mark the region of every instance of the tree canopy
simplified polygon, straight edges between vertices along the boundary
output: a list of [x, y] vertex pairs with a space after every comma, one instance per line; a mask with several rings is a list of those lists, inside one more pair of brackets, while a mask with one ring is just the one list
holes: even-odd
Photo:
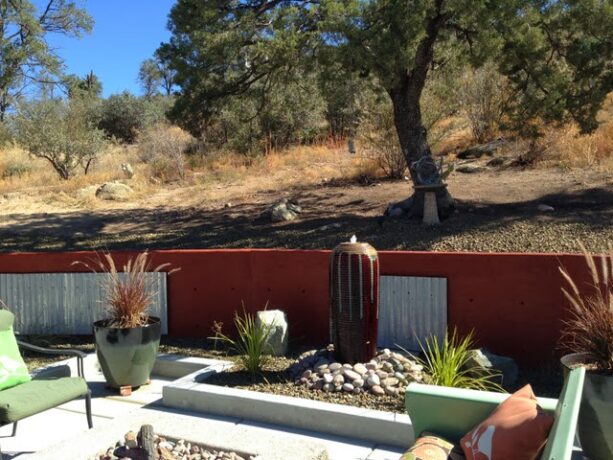
[[48, 0], [42, 4], [42, 8], [38, 10], [30, 0], [0, 0], [0, 120], [4, 119], [7, 110], [30, 82], [47, 80], [49, 75], [56, 75], [61, 71], [62, 61], [46, 41], [46, 34], [53, 33], [79, 37], [83, 33], [91, 30], [93, 22], [90, 16], [82, 9], [77, 6], [77, 2], [69, 0]]
[[606, 0], [260, 0], [179, 0], [171, 11], [169, 23], [172, 38], [158, 49], [158, 56], [176, 73], [175, 80], [180, 90], [171, 116], [194, 134], [201, 134], [208, 120], [219, 111], [228, 97], [237, 97], [257, 87], [264, 93], [273, 87], [272, 83], [299, 69], [305, 72], [339, 68], [346, 74], [371, 80], [389, 96], [399, 142], [416, 185], [440, 183], [440, 176], [432, 158], [422, 115], [421, 98], [429, 76], [461, 63], [477, 67], [493, 61], [499, 72], [508, 78], [513, 96], [507, 110], [507, 126], [532, 134], [537, 134], [539, 123], [575, 120], [585, 133], [597, 127], [596, 115], [606, 96], [613, 88], [613, 2]]

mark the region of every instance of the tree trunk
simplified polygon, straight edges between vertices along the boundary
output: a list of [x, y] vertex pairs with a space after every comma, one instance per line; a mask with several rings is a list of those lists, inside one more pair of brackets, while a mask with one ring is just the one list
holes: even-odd
[[[400, 145], [406, 160], [412, 181], [414, 186], [438, 184], [442, 183], [440, 172], [432, 155], [427, 138], [427, 132], [422, 122], [420, 100], [423, 85], [417, 84], [407, 77], [403, 84], [389, 92], [393, 104], [395, 125]], [[416, 191], [409, 198], [393, 205], [392, 208], [400, 208], [410, 216], [423, 217], [424, 192]], [[443, 219], [449, 216], [455, 208], [453, 199], [446, 188], [442, 187], [436, 192], [439, 217]]]

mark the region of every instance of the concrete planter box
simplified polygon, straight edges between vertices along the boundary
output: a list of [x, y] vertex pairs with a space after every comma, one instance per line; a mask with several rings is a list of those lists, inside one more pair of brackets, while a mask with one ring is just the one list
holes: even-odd
[[313, 431], [399, 447], [408, 447], [414, 438], [411, 421], [407, 414], [398, 414], [324, 402], [219, 386], [204, 383], [209, 376], [224, 369], [228, 365], [218, 365], [190, 374], [163, 387], [163, 402], [165, 406], [181, 409], [275, 424], [298, 429]]

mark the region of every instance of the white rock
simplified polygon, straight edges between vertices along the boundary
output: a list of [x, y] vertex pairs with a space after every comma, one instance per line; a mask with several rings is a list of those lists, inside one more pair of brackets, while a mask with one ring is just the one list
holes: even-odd
[[332, 374], [324, 374], [323, 377], [323, 381], [328, 384], [333, 382], [333, 378]]
[[362, 376], [363, 375], [367, 372], [367, 368], [364, 364], [360, 363], [358, 363], [353, 366], [353, 370]]
[[264, 325], [270, 332], [267, 341], [267, 349], [268, 353], [277, 356], [283, 356], [287, 354], [288, 348], [288, 326], [286, 314], [280, 310], [265, 310], [257, 312], [256, 317], [256, 325]]
[[331, 363], [330, 363], [328, 367], [331, 371], [335, 371], [343, 367], [341, 363], [335, 362]]
[[540, 204], [537, 206], [537, 210], [540, 212], [553, 212], [555, 209], [551, 206], [544, 204]]
[[344, 391], [349, 392], [353, 392], [354, 388], [354, 386], [350, 383], [344, 383], [342, 387]]
[[371, 393], [372, 393], [376, 395], [383, 395], [385, 394], [385, 390], [378, 385], [375, 385], [370, 388]]
[[360, 374], [359, 374], [351, 369], [344, 369], [343, 374], [343, 375], [346, 379], [347, 380], [352, 381], [356, 379], [360, 378]]
[[343, 376], [341, 375], [337, 375], [333, 377], [333, 382], [335, 385], [336, 386], [341, 386], [344, 382], [345, 381]]
[[384, 388], [384, 392], [389, 395], [392, 396], [396, 396], [400, 393], [399, 392], [398, 388], [391, 386], [387, 386]]
[[353, 384], [355, 388], [360, 388], [364, 386], [364, 381], [362, 378], [358, 378], [358, 379], [353, 380], [352, 384]]
[[120, 182], [108, 182], [103, 184], [97, 189], [95, 194], [97, 198], [104, 200], [123, 201], [128, 200], [133, 193], [132, 188]]
[[375, 374], [372, 374], [371, 376], [370, 374], [366, 380], [367, 385], [368, 383], [368, 386], [376, 386], [380, 385], [381, 382], [379, 376]]

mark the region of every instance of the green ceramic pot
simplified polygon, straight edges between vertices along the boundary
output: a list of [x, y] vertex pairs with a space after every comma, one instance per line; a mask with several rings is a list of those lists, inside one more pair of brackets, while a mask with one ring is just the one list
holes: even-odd
[[132, 328], [122, 328], [108, 327], [106, 320], [96, 321], [93, 326], [98, 360], [106, 380], [111, 387], [116, 388], [125, 386], [138, 387], [148, 382], [157, 356], [161, 334], [161, 323], [159, 318], [149, 317], [148, 325]]
[[[609, 376], [588, 372], [586, 373], [578, 424], [578, 435], [584, 455], [592, 460], [613, 460], [613, 376]], [[590, 356], [583, 353], [565, 355], [561, 360], [563, 366], [566, 372], [577, 365], [590, 362]]]

